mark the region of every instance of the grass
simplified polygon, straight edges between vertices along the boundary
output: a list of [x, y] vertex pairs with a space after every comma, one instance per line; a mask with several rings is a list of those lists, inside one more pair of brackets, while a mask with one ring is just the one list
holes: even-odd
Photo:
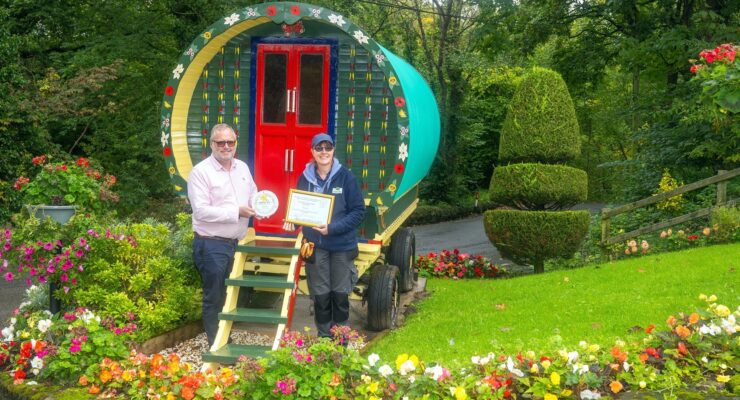
[[418, 304], [417, 311], [408, 317], [403, 327], [393, 331], [368, 349], [368, 353], [379, 353], [384, 360], [394, 360], [399, 353], [415, 354], [427, 362], [435, 361], [445, 364], [468, 360], [470, 356], [502, 351], [508, 354], [528, 350], [547, 352], [565, 347], [573, 350], [581, 340], [610, 347], [616, 339], [631, 341], [640, 336], [638, 332], [652, 323], [663, 330], [667, 316], [681, 312], [691, 312], [706, 304], [698, 299], [699, 294], [717, 294], [720, 303], [733, 309], [740, 304], [740, 244], [730, 244], [645, 256], [571, 270], [564, 270], [503, 280], [473, 280], [457, 281], [434, 279], [426, 281], [430, 296]]

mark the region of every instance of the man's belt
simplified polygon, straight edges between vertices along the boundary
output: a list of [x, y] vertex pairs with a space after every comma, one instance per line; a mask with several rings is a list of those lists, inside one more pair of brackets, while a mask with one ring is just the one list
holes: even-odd
[[203, 239], [216, 240], [230, 243], [235, 244], [238, 242], [238, 239], [233, 239], [224, 237], [216, 236], [207, 236], [201, 235], [196, 232], [194, 232], [194, 236], [198, 238]]

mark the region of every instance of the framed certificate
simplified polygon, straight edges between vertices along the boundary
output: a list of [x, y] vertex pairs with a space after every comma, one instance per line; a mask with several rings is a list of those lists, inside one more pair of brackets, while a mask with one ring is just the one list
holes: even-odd
[[330, 223], [333, 208], [334, 196], [294, 189], [290, 189], [285, 220], [286, 221], [294, 224], [312, 227]]

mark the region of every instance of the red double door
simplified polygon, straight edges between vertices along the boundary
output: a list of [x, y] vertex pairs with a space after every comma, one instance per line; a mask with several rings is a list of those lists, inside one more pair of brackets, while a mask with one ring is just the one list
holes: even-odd
[[280, 202], [279, 210], [270, 218], [254, 221], [255, 228], [258, 232], [283, 233], [282, 226], [286, 210], [289, 189], [294, 188], [307, 163], [312, 159], [310, 148], [312, 136], [320, 132], [327, 132], [329, 121], [330, 56], [331, 52], [330, 45], [316, 44], [258, 44], [256, 57], [254, 144], [254, 173], [256, 184], [260, 190], [270, 190], [276, 194]]

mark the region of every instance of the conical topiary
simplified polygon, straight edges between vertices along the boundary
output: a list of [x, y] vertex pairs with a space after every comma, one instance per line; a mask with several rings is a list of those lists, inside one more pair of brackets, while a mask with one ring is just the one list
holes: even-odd
[[572, 101], [564, 82], [557, 72], [536, 67], [523, 80], [513, 96], [502, 130], [499, 152], [501, 161], [513, 164], [497, 167], [492, 176], [490, 198], [509, 209], [486, 211], [484, 222], [486, 234], [503, 256], [515, 262], [534, 265], [535, 272], [543, 272], [545, 259], [557, 257], [569, 257], [577, 250], [588, 230], [590, 217], [587, 211], [546, 211], [567, 208], [586, 199], [587, 191], [587, 174], [582, 170], [558, 164], [572, 159], [580, 153], [579, 129]]

